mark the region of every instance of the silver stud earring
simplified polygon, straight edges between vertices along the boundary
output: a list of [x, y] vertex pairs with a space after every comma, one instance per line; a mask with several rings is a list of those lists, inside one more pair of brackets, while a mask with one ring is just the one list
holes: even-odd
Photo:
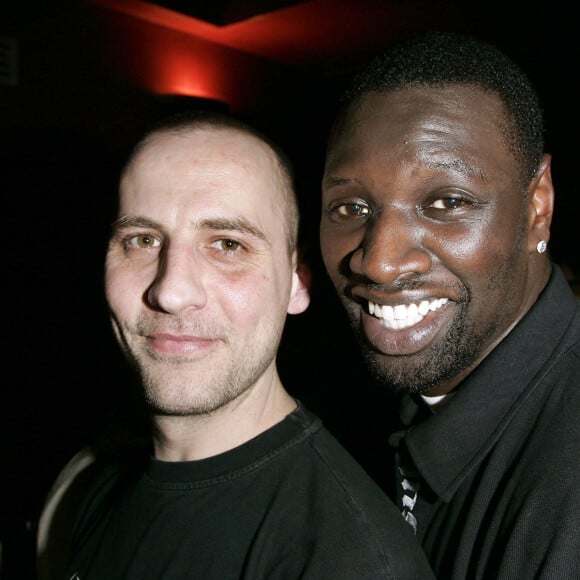
[[544, 253], [546, 251], [547, 247], [547, 242], [543, 240], [540, 240], [537, 245], [537, 252], [540, 254]]

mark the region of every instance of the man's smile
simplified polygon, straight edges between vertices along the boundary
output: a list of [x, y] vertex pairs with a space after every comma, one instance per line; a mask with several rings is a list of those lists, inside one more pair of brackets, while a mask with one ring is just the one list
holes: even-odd
[[424, 300], [417, 302], [407, 304], [387, 305], [381, 305], [370, 300], [368, 302], [368, 309], [370, 314], [379, 319], [385, 327], [395, 330], [407, 328], [420, 323], [428, 313], [438, 310], [448, 302], [448, 298], [437, 298], [430, 300]]

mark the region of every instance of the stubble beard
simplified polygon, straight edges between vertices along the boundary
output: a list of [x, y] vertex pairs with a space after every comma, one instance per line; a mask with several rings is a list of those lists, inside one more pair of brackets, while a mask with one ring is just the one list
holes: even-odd
[[[501, 333], [501, 329], [511, 324], [515, 312], [505, 310], [502, 319], [496, 316], [486, 325], [472, 318], [469, 308], [474, 292], [470, 287], [465, 287], [462, 300], [456, 303], [457, 311], [447, 333], [440, 341], [434, 342], [429, 350], [413, 355], [385, 355], [376, 351], [369, 343], [364, 335], [359, 314], [356, 310], [347, 308], [348, 317], [362, 352], [363, 359], [370, 373], [376, 380], [396, 393], [424, 394], [437, 387], [450, 382], [476, 367], [484, 356], [489, 344]], [[505, 290], [510, 280], [510, 266], [489, 277], [487, 290], [496, 294]]]
[[273, 360], [275, 353], [267, 352], [260, 359], [239, 356], [234, 358], [196, 362], [190, 360], [161, 357], [138, 365], [142, 381], [144, 399], [150, 411], [155, 415], [172, 416], [199, 416], [213, 413], [241, 396], [255, 384], [264, 373]]
[[[140, 378], [144, 401], [151, 414], [169, 416], [197, 416], [210, 414], [226, 405], [250, 389], [266, 371], [276, 358], [277, 346], [283, 327], [273, 329], [268, 339], [263, 332], [244, 342], [241, 349], [235, 350], [226, 329], [218, 326], [210, 330], [206, 329], [205, 335], [213, 336], [221, 344], [232, 347], [227, 354], [221, 354], [220, 349], [196, 360], [186, 356], [179, 357], [159, 354], [152, 350], [143, 338], [148, 335], [146, 322], [141, 320], [122, 331], [120, 323], [115, 326], [117, 339], [127, 359]], [[135, 342], [127, 341], [127, 336], [138, 337]]]
[[397, 394], [405, 392], [415, 394], [425, 393], [438, 386], [447, 382], [460, 375], [477, 361], [482, 351], [483, 337], [477, 336], [465, 340], [467, 329], [465, 318], [457, 317], [444, 339], [432, 347], [428, 353], [422, 353], [418, 355], [401, 355], [395, 356], [378, 353], [368, 342], [362, 333], [361, 326], [357, 323], [355, 329], [358, 341], [362, 351], [362, 357], [370, 373], [376, 380]]

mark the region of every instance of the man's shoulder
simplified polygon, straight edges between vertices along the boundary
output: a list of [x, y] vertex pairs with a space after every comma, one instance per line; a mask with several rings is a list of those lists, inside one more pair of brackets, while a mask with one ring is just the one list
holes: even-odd
[[300, 536], [301, 542], [294, 542], [295, 558], [306, 563], [303, 578], [408, 578], [429, 579], [434, 578], [412, 529], [404, 521], [402, 515], [387, 495], [316, 415], [304, 408], [293, 418], [302, 423], [301, 437], [295, 437], [294, 444], [286, 449], [290, 452], [280, 454], [276, 470], [279, 479], [276, 484], [268, 471], [262, 475], [268, 478], [270, 492], [277, 498], [271, 500], [269, 514], [262, 524], [269, 532], [263, 536], [270, 539], [273, 533], [284, 539]]
[[403, 520], [400, 513], [386, 493], [339, 440], [321, 423], [311, 432], [307, 441], [307, 448], [310, 458], [303, 457], [301, 463], [303, 470], [299, 477], [315, 477], [319, 482], [319, 488], [324, 490], [324, 496], [335, 512], [339, 511], [338, 505], [343, 506], [347, 517], [362, 517], [366, 525], [372, 523], [379, 527], [386, 527], [392, 530], [406, 529], [407, 525]]

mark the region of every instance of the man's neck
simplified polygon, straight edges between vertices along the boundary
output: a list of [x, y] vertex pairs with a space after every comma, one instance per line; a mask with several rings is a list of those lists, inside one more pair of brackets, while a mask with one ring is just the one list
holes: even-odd
[[180, 416], [159, 415], [153, 416], [154, 434], [154, 458], [164, 461], [189, 461], [205, 459], [228, 451], [248, 441], [281, 421], [297, 407], [296, 402], [285, 390], [279, 382], [276, 387], [269, 390], [267, 395], [249, 390], [233, 401], [209, 414]]

